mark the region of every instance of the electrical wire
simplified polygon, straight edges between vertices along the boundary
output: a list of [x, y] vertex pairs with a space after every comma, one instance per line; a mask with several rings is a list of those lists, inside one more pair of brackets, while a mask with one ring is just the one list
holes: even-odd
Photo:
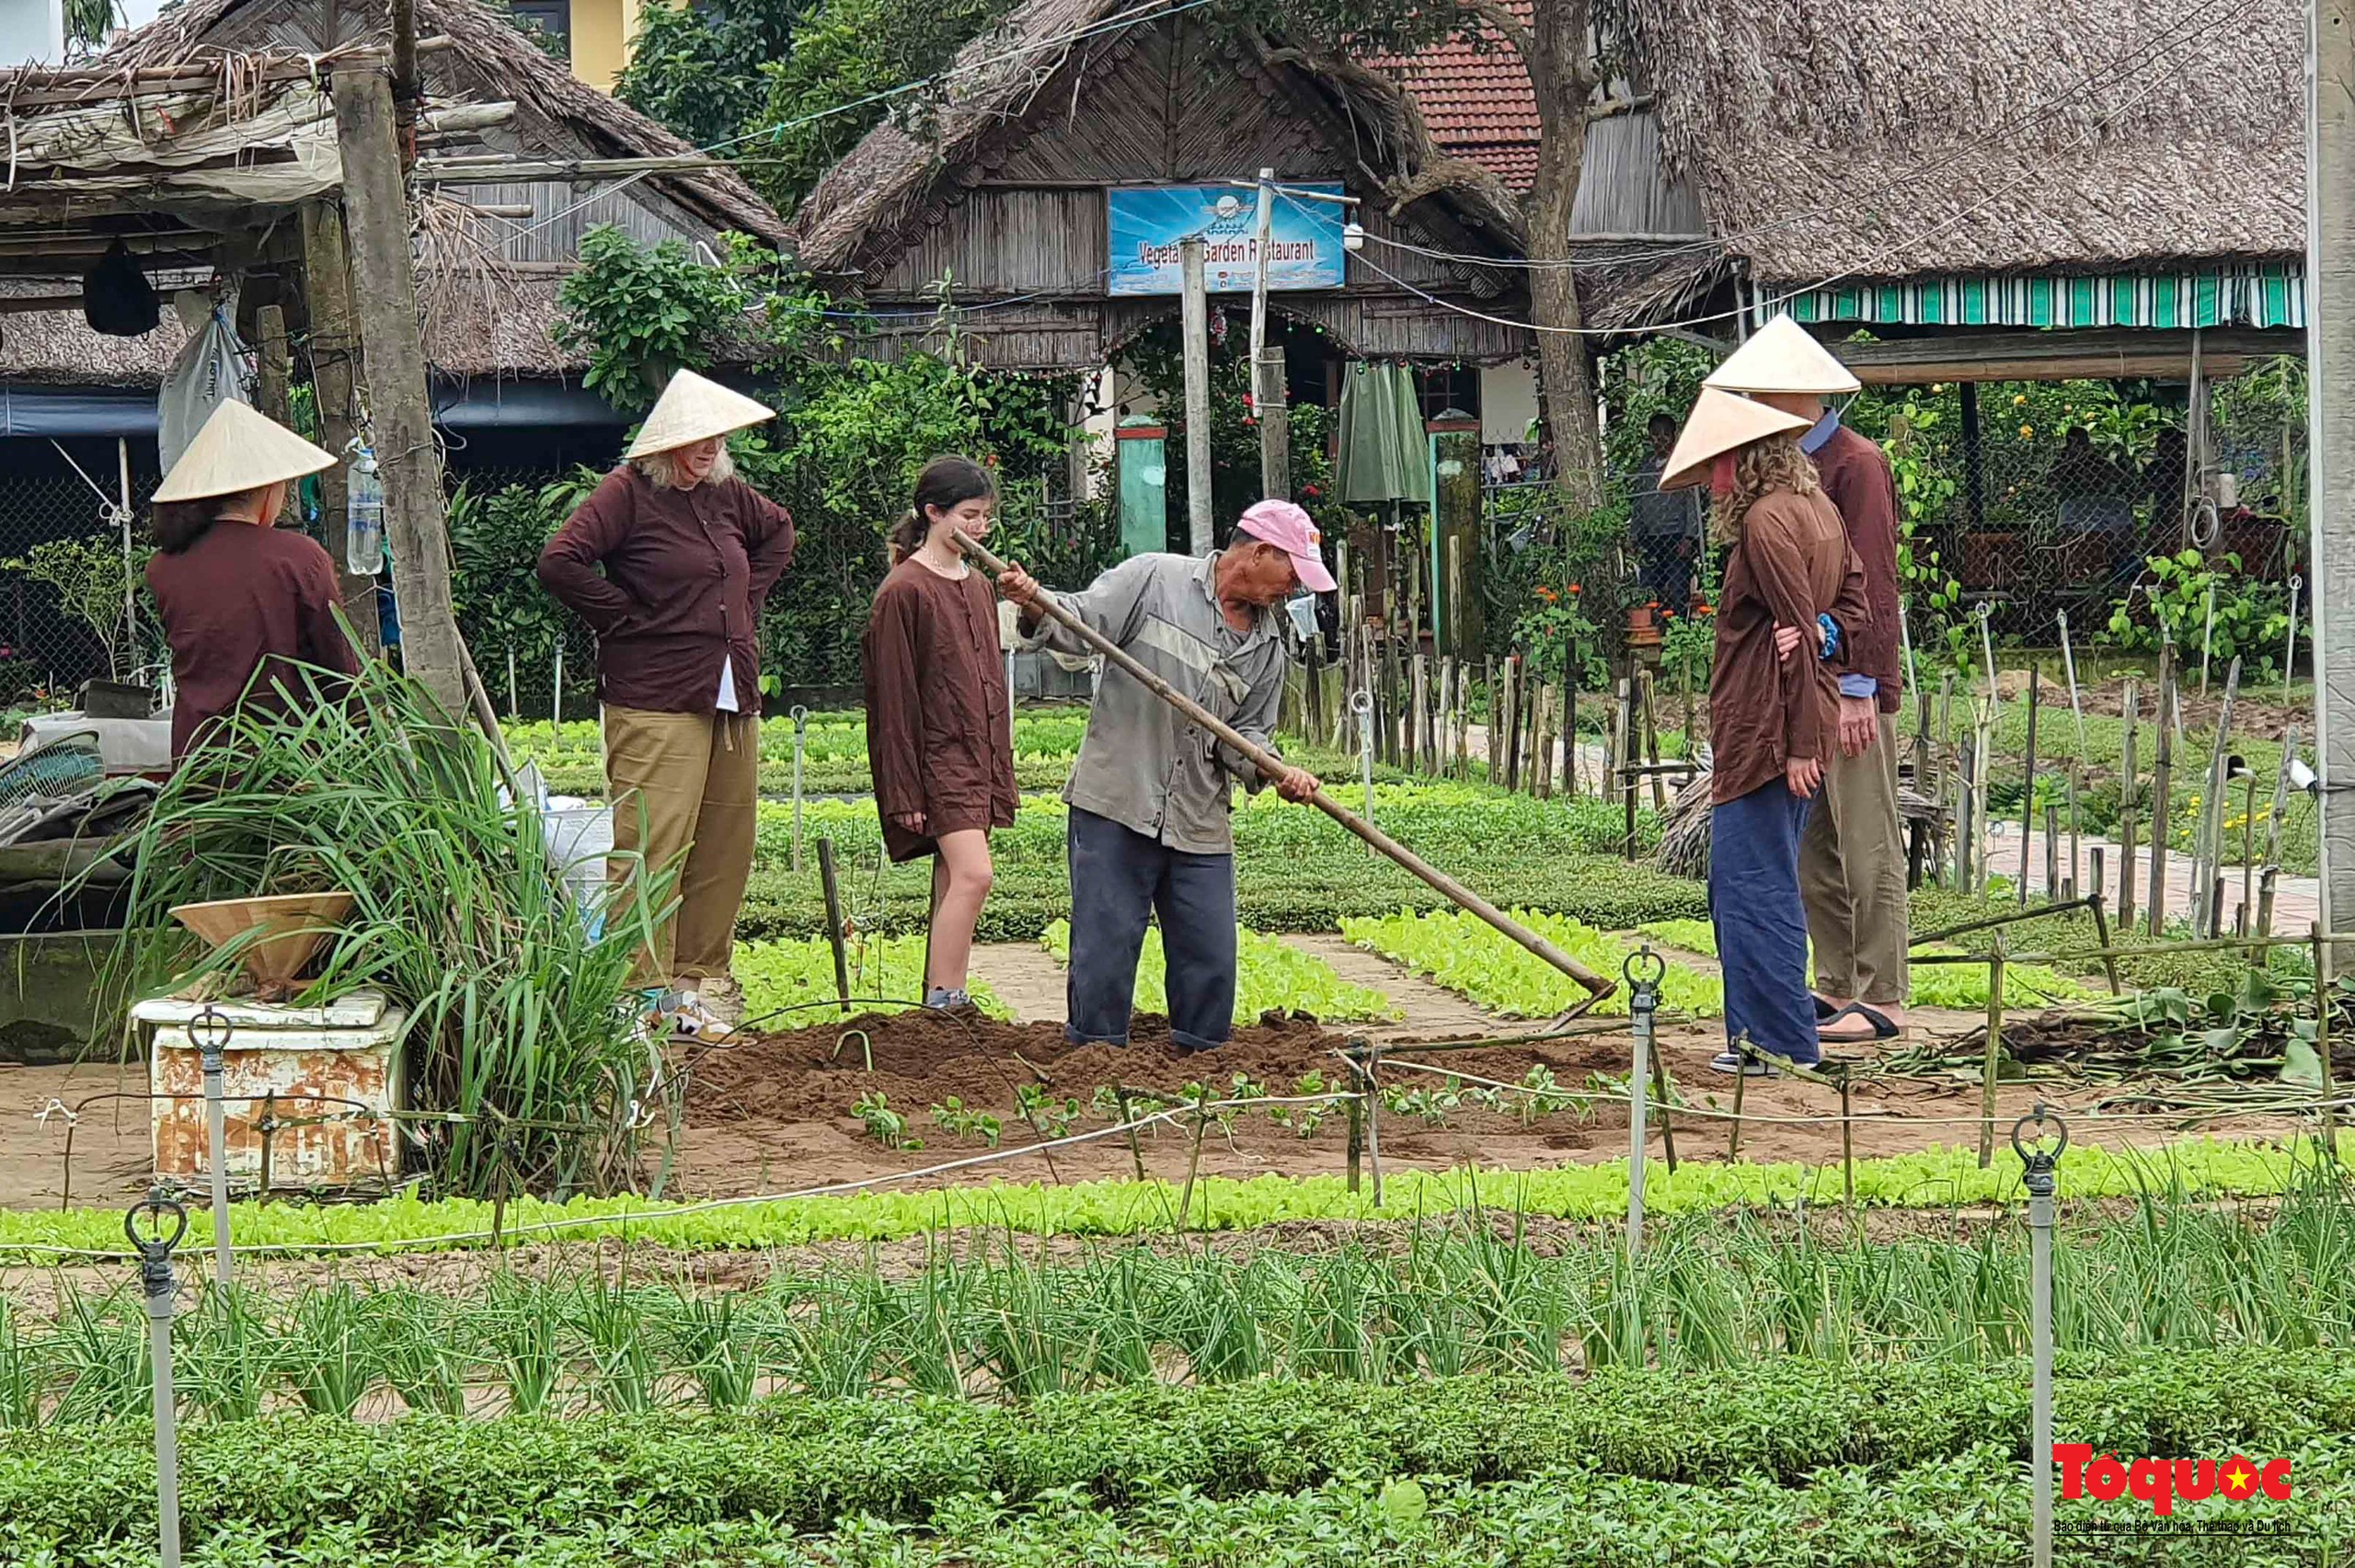
[[[1657, 332], [1710, 325], [1741, 317], [1747, 312], [1741, 306], [1665, 323], [1644, 323], [1638, 327], [1573, 327], [1547, 326], [1499, 316], [1440, 297], [1403, 279], [1360, 253], [1360, 260], [1387, 280], [1427, 303], [1459, 315], [1512, 329], [1550, 336], [1614, 337], [1634, 331]], [[2042, 171], [2031, 167], [2017, 179], [1936, 224], [1883, 249], [1878, 255], [1832, 274], [1754, 303], [1748, 310], [1763, 315], [1770, 309], [1856, 276], [1875, 275], [1878, 268], [2014, 194]], [[2155, 91], [2160, 83], [2154, 82], [2137, 97], [2120, 107], [2113, 115], [2134, 106]]]
[[[1041, 52], [1066, 48], [1101, 35], [1178, 16], [1212, 3], [1209, 0], [1178, 0], [1099, 20], [1086, 27], [1024, 44], [1005, 52], [968, 63], [959, 62], [941, 71], [841, 104], [689, 150], [695, 154], [715, 154], [765, 138], [776, 138], [790, 131], [868, 108]], [[626, 177], [531, 224], [515, 228], [510, 239], [525, 238], [600, 200], [649, 177], [654, 171], [643, 170]]]

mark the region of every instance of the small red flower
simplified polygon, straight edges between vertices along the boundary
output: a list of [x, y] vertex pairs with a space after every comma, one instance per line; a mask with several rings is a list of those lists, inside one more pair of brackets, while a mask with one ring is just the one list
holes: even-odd
[[1581, 592], [1581, 586], [1577, 583], [1572, 583], [1568, 586], [1567, 591], [1570, 594], [1575, 596]]

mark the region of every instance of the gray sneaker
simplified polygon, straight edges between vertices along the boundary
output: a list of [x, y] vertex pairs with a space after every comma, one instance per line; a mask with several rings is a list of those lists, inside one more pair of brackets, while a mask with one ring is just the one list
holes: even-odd
[[928, 989], [923, 1005], [925, 1010], [969, 1014], [977, 1013], [978, 1009], [966, 989], [932, 987]]

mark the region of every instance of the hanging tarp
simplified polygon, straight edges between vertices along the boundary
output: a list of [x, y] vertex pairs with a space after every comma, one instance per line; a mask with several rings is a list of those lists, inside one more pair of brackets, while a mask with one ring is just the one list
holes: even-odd
[[2304, 277], [2297, 262], [2274, 262], [2169, 274], [1950, 276], [1898, 282], [1809, 290], [1787, 298], [1786, 310], [1801, 322], [2062, 328], [2129, 327], [2171, 330], [2230, 326], [2303, 328], [2305, 322]]
[[1413, 374], [1405, 365], [1356, 363], [1343, 372], [1338, 430], [1339, 498], [1345, 505], [1398, 501], [1428, 506], [1431, 498], [1429, 444]]
[[80, 200], [134, 197], [130, 205], [159, 212], [191, 206], [291, 205], [335, 190], [342, 180], [332, 105], [324, 90], [305, 82], [266, 84], [249, 97], [205, 89], [141, 101], [135, 113], [127, 113], [120, 98], [14, 112], [0, 107], [10, 138], [11, 195], [36, 198], [52, 188]]

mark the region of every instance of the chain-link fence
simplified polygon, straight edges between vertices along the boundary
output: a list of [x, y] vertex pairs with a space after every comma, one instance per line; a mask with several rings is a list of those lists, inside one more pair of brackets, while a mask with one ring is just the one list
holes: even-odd
[[[13, 735], [16, 714], [69, 702], [83, 681], [94, 678], [127, 678], [163, 657], [160, 634], [140, 582], [148, 545], [136, 522], [126, 543], [120, 509], [124, 456], [113, 441], [0, 441], [0, 735]], [[131, 452], [130, 481], [134, 519], [159, 481], [152, 457]]]
[[1912, 543], [1912, 607], [1936, 627], [1984, 612], [1993, 635], [2048, 645], [2062, 613], [2078, 631], [2132, 651], [2154, 649], [2163, 625], [2175, 639], [2207, 638], [2211, 599], [2229, 639], [2281, 612], [2292, 580], [2304, 578], [2305, 406], [2303, 366], [2273, 361], [2209, 388], [2083, 382], [1917, 387], [1882, 395], [1874, 408], [1898, 478], [1901, 514]]

